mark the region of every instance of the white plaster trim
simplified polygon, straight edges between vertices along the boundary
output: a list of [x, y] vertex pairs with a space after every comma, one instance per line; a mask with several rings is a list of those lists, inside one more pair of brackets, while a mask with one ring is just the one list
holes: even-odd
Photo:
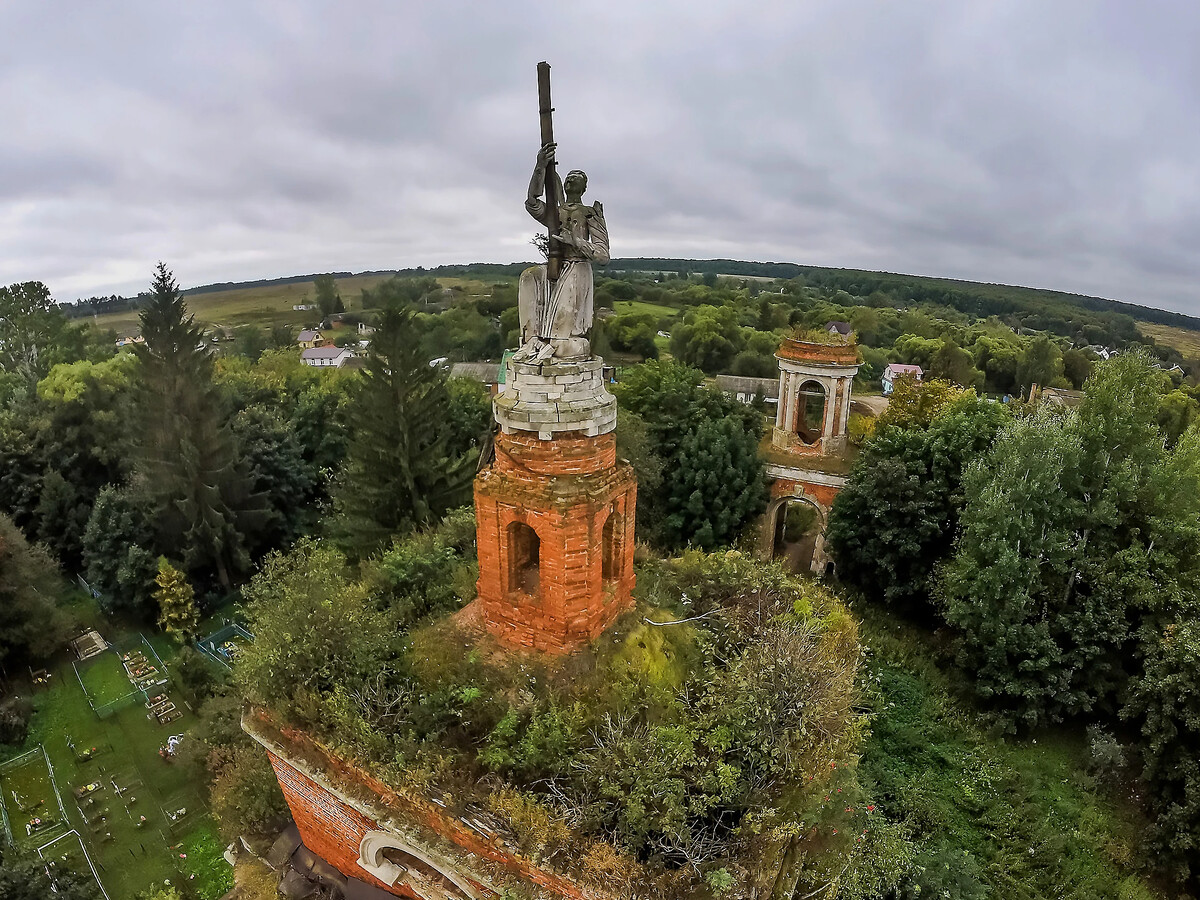
[[774, 478], [840, 488], [844, 487], [848, 481], [847, 476], [832, 474], [810, 469], [768, 463], [765, 468], [767, 475]]
[[795, 361], [787, 358], [776, 356], [781, 371], [799, 374], [809, 377], [828, 377], [837, 378], [848, 377], [853, 378], [860, 369], [860, 365], [856, 363], [852, 365], [822, 365]]
[[382, 856], [382, 851], [388, 848], [395, 848], [411, 856], [427, 865], [451, 882], [471, 900], [478, 900], [478, 895], [467, 885], [463, 883], [450, 872], [446, 870], [445, 863], [440, 864], [395, 834], [378, 830], [365, 833], [360, 845], [359, 866], [390, 886], [395, 886], [406, 871]]

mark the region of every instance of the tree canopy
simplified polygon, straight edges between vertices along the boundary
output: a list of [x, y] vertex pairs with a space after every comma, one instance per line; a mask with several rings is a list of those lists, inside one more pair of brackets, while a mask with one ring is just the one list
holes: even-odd
[[338, 520], [335, 527], [343, 547], [363, 557], [383, 547], [392, 537], [434, 524], [449, 510], [467, 502], [478, 456], [472, 449], [452, 445], [456, 425], [445, 415], [452, 401], [445, 374], [426, 360], [411, 307], [391, 307], [382, 314], [360, 381], [353, 393], [350, 408], [351, 434], [346, 461], [334, 497]]
[[646, 536], [664, 546], [676, 548], [691, 544], [708, 548], [733, 541], [750, 519], [766, 507], [765, 471], [756, 445], [766, 423], [762, 415], [703, 383], [703, 373], [675, 362], [652, 361], [627, 371], [614, 390], [622, 406], [639, 416], [648, 433], [651, 447], [641, 443], [643, 468], [663, 473], [656, 490], [652, 484], [643, 485], [639, 493], [639, 522], [657, 522], [658, 532]]

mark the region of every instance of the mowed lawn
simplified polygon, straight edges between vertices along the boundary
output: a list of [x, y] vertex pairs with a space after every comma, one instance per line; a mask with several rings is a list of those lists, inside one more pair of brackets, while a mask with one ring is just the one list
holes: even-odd
[[94, 707], [101, 707], [130, 695], [135, 690], [126, 674], [120, 659], [114, 650], [107, 650], [97, 656], [76, 664], [79, 677]]
[[[80, 834], [111, 900], [133, 900], [154, 883], [188, 881], [205, 900], [215, 900], [232, 887], [232, 870], [221, 856], [222, 847], [215, 825], [204, 804], [203, 791], [188, 768], [160, 756], [159, 750], [172, 734], [183, 734], [197, 722], [173, 683], [162, 688], [185, 714], [167, 725], [158, 724], [140, 700], [102, 720], [94, 714], [69, 661], [56, 666], [50, 688], [34, 696], [35, 711], [26, 745], [0, 754], [8, 759], [44, 743], [66, 811], [66, 825]], [[9, 804], [16, 804], [9, 792], [15, 788], [26, 805], [46, 796], [50, 786], [38, 783], [36, 767], [21, 767], [17, 772], [30, 784], [23, 790], [3, 779]], [[150, 639], [169, 671], [173, 647], [158, 635]], [[79, 799], [74, 791], [91, 783], [102, 787]], [[24, 838], [28, 813], [12, 824]], [[57, 803], [52, 798], [38, 809], [54, 809]], [[124, 636], [102, 629], [110, 639]], [[47, 855], [58, 855], [57, 848], [49, 848]], [[95, 747], [90, 759], [81, 758]], [[5, 806], [12, 820], [12, 805]]]
[[[0, 774], [0, 786], [5, 817], [15, 842], [22, 847], [35, 846], [63, 832], [66, 828], [43, 753], [36, 746], [32, 752], [8, 766]], [[36, 818], [42, 820], [37, 829], [30, 827]]]
[[642, 313], [648, 313], [658, 320], [674, 318], [681, 313], [680, 308], [666, 305], [650, 303], [638, 300], [617, 300], [614, 304], [614, 309], [617, 314]]

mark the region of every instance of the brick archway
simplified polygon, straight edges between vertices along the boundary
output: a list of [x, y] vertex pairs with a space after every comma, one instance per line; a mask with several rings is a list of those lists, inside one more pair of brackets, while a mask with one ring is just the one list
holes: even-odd
[[816, 512], [816, 520], [812, 538], [812, 547], [800, 550], [806, 558], [801, 561], [800, 569], [819, 575], [827, 572], [828, 556], [825, 550], [824, 535], [828, 519], [828, 509], [802, 491], [778, 497], [771, 501], [764, 515], [760, 544], [761, 556], [772, 561], [781, 554], [780, 542], [789, 504], [803, 504]]
[[508, 568], [507, 593], [519, 592], [536, 599], [540, 596], [541, 572], [541, 540], [535, 529], [521, 521], [514, 521], [507, 527], [507, 553], [509, 564]]
[[389, 887], [404, 888], [419, 895], [426, 900], [478, 900], [478, 894], [460, 877], [456, 877], [444, 863], [438, 863], [396, 835], [382, 831], [369, 831], [361, 838], [358, 865]]

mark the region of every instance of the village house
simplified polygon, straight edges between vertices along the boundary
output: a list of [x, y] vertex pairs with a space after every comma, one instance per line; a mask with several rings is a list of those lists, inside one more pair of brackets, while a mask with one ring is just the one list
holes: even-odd
[[849, 323], [842, 321], [830, 321], [825, 324], [824, 329], [827, 333], [840, 335], [848, 338], [853, 332], [853, 328]]
[[768, 405], [773, 406], [778, 403], [779, 391], [779, 378], [759, 378], [728, 375], [717, 375], [716, 380], [716, 387], [727, 395], [746, 405], [751, 405], [758, 400]]
[[500, 364], [493, 362], [459, 362], [451, 365], [450, 376], [457, 378], [465, 378], [476, 381], [486, 387], [491, 395], [498, 393], [502, 380], [501, 368]]
[[319, 346], [304, 349], [301, 354], [303, 364], [315, 367], [344, 367], [354, 355], [350, 349], [333, 346]]
[[319, 331], [307, 329], [301, 331], [297, 339], [297, 343], [302, 350], [306, 350], [323, 346], [327, 343]]
[[923, 377], [923, 370], [920, 366], [895, 363], [891, 363], [885, 369], [881, 377], [883, 395], [887, 396], [891, 394], [897, 379], [901, 377], [911, 377], [920, 382]]

